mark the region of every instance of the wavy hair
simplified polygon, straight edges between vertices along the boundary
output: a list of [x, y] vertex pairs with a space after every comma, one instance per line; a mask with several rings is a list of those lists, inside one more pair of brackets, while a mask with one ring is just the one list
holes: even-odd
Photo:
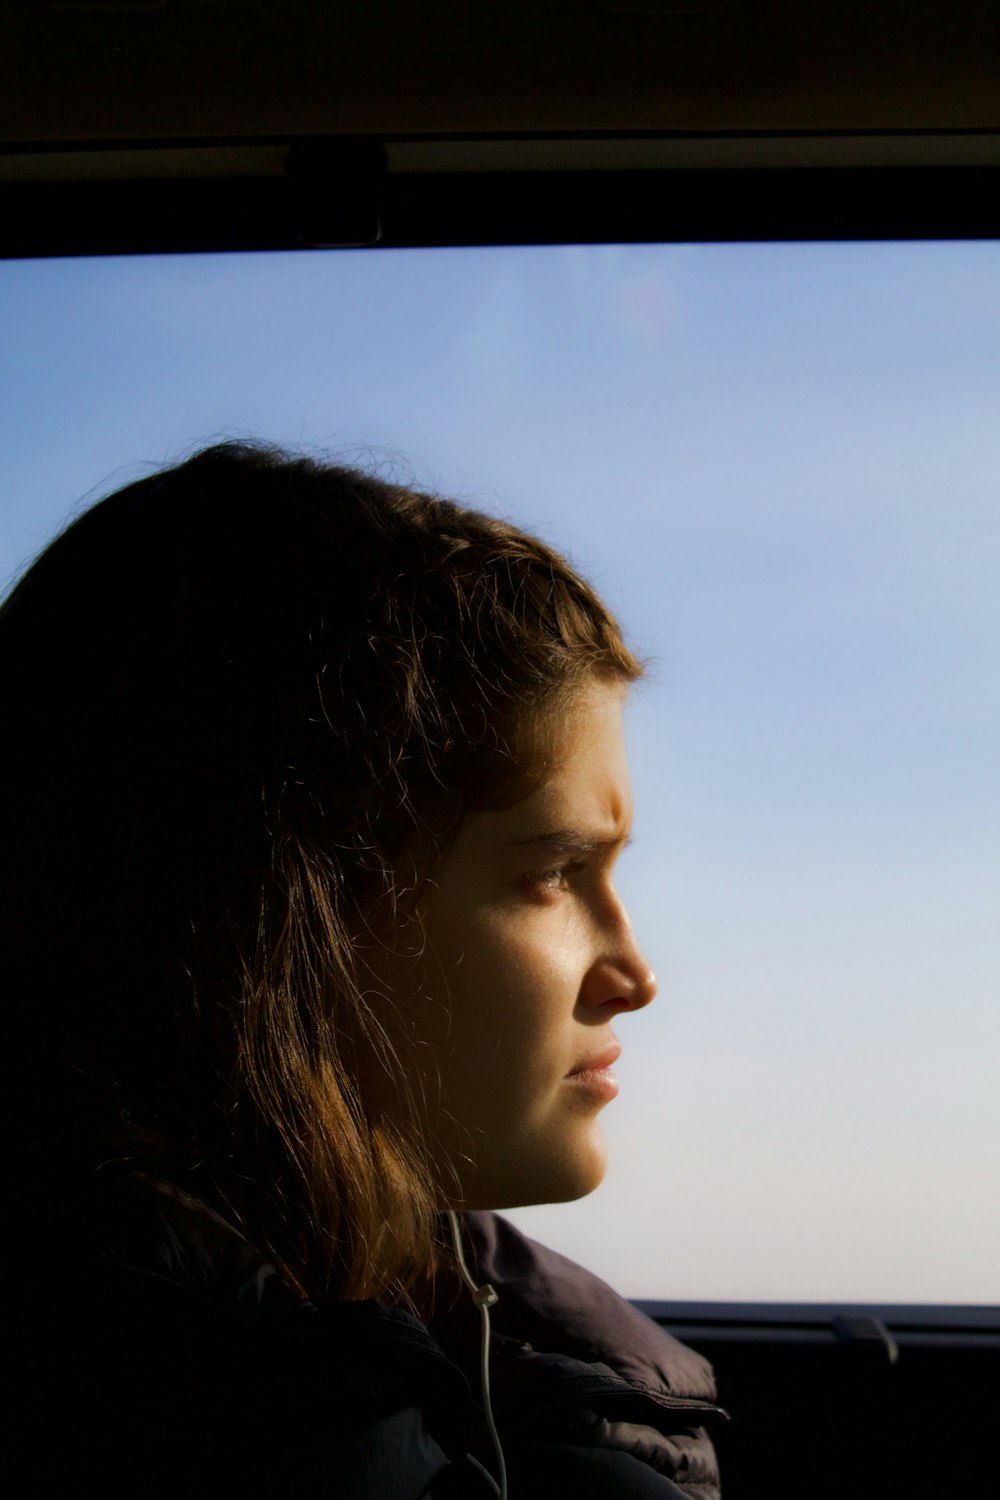
[[[641, 671], [604, 604], [556, 552], [507, 523], [351, 469], [248, 444], [222, 444], [99, 501], [50, 545], [0, 608], [0, 964], [5, 982], [5, 1099], [20, 1161], [87, 1174], [110, 1162], [195, 1192], [227, 1213], [304, 1294], [403, 1300], [432, 1266], [440, 1185], [434, 1181], [405, 1064], [367, 980], [362, 956], [411, 910], [469, 814], [525, 796], [533, 762], [529, 734], [590, 673], [632, 681]], [[371, 1056], [391, 1074], [402, 1102], [395, 1124], [375, 1112], [359, 1081]]]

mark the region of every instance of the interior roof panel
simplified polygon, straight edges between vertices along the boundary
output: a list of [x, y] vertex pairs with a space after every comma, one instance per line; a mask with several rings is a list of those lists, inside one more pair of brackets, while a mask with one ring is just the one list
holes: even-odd
[[6, 0], [0, 8], [0, 256], [310, 247], [670, 239], [894, 238], [1000, 235], [1000, 5], [984, 0], [656, 0], [341, 0], [335, 5], [273, 0]]
[[920, 0], [543, 0], [343, 0], [335, 6], [308, 0], [45, 0], [5, 0], [0, 38], [0, 143], [32, 143], [357, 134], [380, 136], [497, 133], [896, 131], [987, 130], [1000, 126], [1000, 8], [991, 0]]

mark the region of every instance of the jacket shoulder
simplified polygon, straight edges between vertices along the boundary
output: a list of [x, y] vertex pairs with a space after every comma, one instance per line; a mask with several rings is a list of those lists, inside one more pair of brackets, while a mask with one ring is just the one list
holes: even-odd
[[[714, 1377], [708, 1361], [667, 1334], [592, 1273], [530, 1239], [497, 1214], [468, 1213], [463, 1217], [478, 1283], [491, 1283], [499, 1298], [492, 1311], [491, 1372], [498, 1421], [525, 1496], [541, 1496], [565, 1483], [579, 1497], [689, 1496], [694, 1500], [718, 1500], [719, 1480], [715, 1450], [705, 1425], [727, 1420], [716, 1400]], [[470, 1374], [476, 1330], [458, 1311], [440, 1334]]]
[[545, 1348], [584, 1359], [603, 1361], [631, 1385], [663, 1394], [714, 1403], [717, 1391], [710, 1362], [664, 1331], [598, 1277], [557, 1252], [530, 1239], [496, 1213], [467, 1213], [464, 1217], [479, 1276], [503, 1291], [498, 1326], [514, 1328], [533, 1343], [533, 1333]]

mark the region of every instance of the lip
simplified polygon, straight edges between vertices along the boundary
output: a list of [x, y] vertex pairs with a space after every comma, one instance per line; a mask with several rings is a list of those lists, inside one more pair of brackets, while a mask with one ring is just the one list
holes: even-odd
[[611, 1068], [618, 1059], [622, 1050], [619, 1044], [615, 1043], [602, 1053], [580, 1065], [571, 1071], [568, 1077], [577, 1077], [587, 1074], [606, 1071]]
[[567, 1075], [566, 1082], [605, 1101], [615, 1098], [618, 1092], [618, 1081], [610, 1069], [620, 1055], [621, 1047], [616, 1044], [604, 1052], [582, 1064]]

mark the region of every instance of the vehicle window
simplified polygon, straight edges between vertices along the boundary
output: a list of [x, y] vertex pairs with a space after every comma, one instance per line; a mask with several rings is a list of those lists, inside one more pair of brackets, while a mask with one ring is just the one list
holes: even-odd
[[619, 881], [661, 983], [655, 1006], [619, 1023], [621, 1096], [604, 1114], [612, 1164], [605, 1185], [581, 1203], [513, 1212], [520, 1226], [598, 1270], [631, 1297], [987, 1303], [1000, 1299], [1000, 928], [1000, 247], [985, 243], [572, 247], [7, 262], [0, 270], [5, 445], [0, 473], [0, 574], [9, 579], [81, 502], [218, 437], [254, 435], [380, 465], [430, 488], [506, 513], [570, 554], [623, 618], [651, 671], [629, 710], [638, 821]]

